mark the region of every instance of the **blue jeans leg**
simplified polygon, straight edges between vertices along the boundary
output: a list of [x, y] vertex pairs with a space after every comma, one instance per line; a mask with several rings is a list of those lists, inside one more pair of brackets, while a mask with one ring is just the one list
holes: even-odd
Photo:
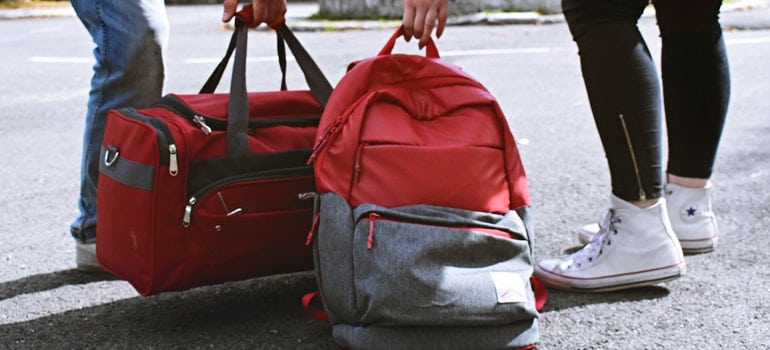
[[96, 61], [93, 71], [85, 121], [81, 170], [81, 186], [78, 204], [79, 215], [70, 226], [72, 236], [83, 242], [93, 242], [96, 238], [98, 165], [100, 148], [103, 140], [107, 112], [113, 108], [149, 106], [161, 97], [164, 75], [163, 51], [168, 40], [169, 25], [163, 0], [71, 0], [72, 5], [81, 21], [90, 34], [95, 45], [93, 53]]

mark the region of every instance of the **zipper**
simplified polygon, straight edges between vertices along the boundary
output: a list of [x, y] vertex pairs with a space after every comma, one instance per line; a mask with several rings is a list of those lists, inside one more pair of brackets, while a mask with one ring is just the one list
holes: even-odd
[[361, 165], [363, 154], [363, 152], [364, 148], [369, 144], [365, 142], [361, 142], [363, 143], [360, 143], [357, 149], [354, 164], [353, 183], [357, 183], [360, 178], [362, 165]]
[[339, 126], [343, 123], [343, 118], [341, 114], [336, 117], [335, 122], [331, 126], [327, 127], [318, 139], [317, 139], [307, 163], [308, 165], [312, 164], [317, 156], [319, 151], [324, 148], [328, 140], [338, 133]]
[[134, 108], [124, 108], [119, 110], [124, 115], [143, 122], [149, 125], [155, 129], [158, 136], [160, 159], [160, 165], [169, 165], [169, 174], [172, 176], [178, 176], [178, 154], [175, 142], [166, 122], [160, 119], [144, 115]]
[[311, 225], [311, 228], [306, 238], [305, 246], [309, 246], [311, 245], [315, 235], [317, 229], [320, 222], [320, 213], [316, 213], [316, 214]]
[[394, 84], [370, 91], [364, 96], [357, 99], [354, 104], [344, 109], [342, 113], [337, 116], [334, 123], [325, 129], [321, 135], [317, 140], [307, 164], [313, 164], [318, 155], [325, 146], [336, 138], [341, 129], [340, 126], [362, 105], [366, 106], [378, 100], [376, 98], [382, 90], [386, 90], [389, 87], [408, 86], [416, 90], [426, 86], [433, 88], [456, 85], [457, 86], [464, 85], [473, 87], [487, 91], [485, 87], [478, 82], [468, 78], [453, 76], [443, 77], [433, 77], [429, 79], [422, 78], [400, 81], [396, 84]]
[[[208, 116], [198, 113], [178, 97], [174, 95], [165, 95], [155, 106], [167, 109], [188, 120], [199, 128], [204, 134], [208, 135], [213, 131], [223, 131], [227, 130], [227, 120]], [[317, 126], [320, 120], [320, 116], [302, 116], [290, 118], [272, 118], [250, 119], [248, 123], [248, 129], [257, 129], [278, 126], [293, 126], [298, 127]]]
[[426, 225], [451, 229], [458, 230], [472, 231], [486, 235], [506, 239], [522, 239], [526, 240], [526, 238], [517, 233], [505, 230], [499, 227], [471, 224], [432, 221], [428, 218], [419, 218], [402, 215], [398, 213], [388, 212], [379, 212], [374, 210], [365, 213], [357, 218], [359, 222], [365, 218], [369, 220], [367, 239], [367, 249], [372, 251], [375, 237], [376, 221], [382, 220], [401, 223], [419, 225]]
[[[312, 167], [306, 166], [280, 169], [275, 169], [227, 177], [215, 181], [205, 186], [199, 190], [189, 198], [185, 207], [183, 217], [183, 227], [190, 227], [193, 210], [199, 199], [204, 197], [214, 190], [221, 187], [226, 184], [251, 180], [270, 179], [292, 176], [312, 175]], [[297, 199], [304, 200], [314, 199], [314, 195], [310, 195], [306, 193], [299, 193]], [[235, 214], [234, 210], [231, 214]]]
[[619, 114], [619, 118], [624, 132], [634, 169], [639, 190], [639, 194], [640, 200], [646, 200], [646, 195], [644, 190], [638, 165], [637, 160], [626, 123], [623, 114]]
[[371, 101], [375, 100], [374, 97], [378, 95], [379, 90], [375, 90], [367, 93], [365, 97], [358, 98], [353, 105], [349, 106], [340, 114], [336, 117], [334, 123], [325, 129], [321, 136], [317, 140], [307, 163], [309, 165], [313, 164], [316, 158], [323, 148], [325, 148], [327, 144], [335, 139], [341, 130], [340, 126], [345, 123], [350, 116], [362, 105], [368, 105]]
[[369, 215], [369, 230], [367, 240], [367, 248], [368, 250], [372, 250], [373, 246], [375, 221], [380, 217], [380, 215], [374, 212], [370, 212]]
[[171, 176], [175, 176], [178, 175], [178, 165], [177, 152], [177, 148], [175, 144], [170, 144], [169, 147], [169, 172]]
[[211, 127], [207, 124], [205, 117], [195, 114], [197, 115], [193, 115], [193, 123], [197, 125], [205, 135], [209, 135], [212, 131]]

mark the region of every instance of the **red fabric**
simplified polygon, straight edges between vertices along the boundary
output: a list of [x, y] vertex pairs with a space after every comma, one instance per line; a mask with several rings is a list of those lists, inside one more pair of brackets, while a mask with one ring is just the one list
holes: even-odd
[[[338, 84], [323, 114], [316, 139], [316, 150], [312, 158], [319, 192], [335, 192], [343, 196], [353, 206], [365, 202], [374, 202], [386, 206], [429, 204], [500, 213], [529, 204], [529, 195], [525, 172], [505, 117], [492, 95], [480, 84], [457, 67], [437, 59], [405, 54], [385, 54], [356, 62]], [[409, 164], [409, 168], [401, 168], [400, 164]]]
[[544, 284], [537, 279], [536, 277], [532, 276], [530, 280], [533, 290], [535, 297], [536, 310], [541, 311], [545, 305], [548, 297], [547, 290]]
[[[245, 22], [248, 27], [252, 28], [257, 27], [258, 22], [256, 24], [254, 20], [252, 4], [245, 4], [240, 11], [236, 13], [237, 18]], [[270, 27], [277, 28], [283, 25], [285, 21]]]
[[[387, 55], [391, 54], [393, 48], [394, 48], [396, 40], [402, 35], [404, 29], [401, 25], [393, 35], [390, 38], [382, 49], [377, 55]], [[436, 46], [432, 39], [429, 38], [428, 42], [426, 45], [426, 57], [435, 58], [439, 58], [439, 54]]]
[[310, 293], [305, 294], [302, 299], [302, 306], [311, 317], [317, 320], [325, 322], [329, 322], [328, 314], [326, 312], [323, 308], [322, 303], [320, 299], [320, 295], [319, 291], [315, 291]]
[[537, 344], [531, 344], [523, 347], [519, 347], [512, 350], [533, 350], [538, 348]]
[[[97, 257], [106, 270], [130, 282], [140, 294], [145, 295], [273, 274], [310, 270], [313, 266], [311, 249], [304, 244], [312, 222], [312, 200], [300, 200], [296, 195], [316, 191], [312, 174], [227, 183], [195, 201], [190, 227], [183, 227], [183, 218], [188, 200], [194, 193], [188, 193], [189, 163], [226, 156], [225, 131], [219, 130], [207, 135], [189, 120], [161, 107], [139, 110], [144, 115], [165, 122], [177, 148], [178, 175], [170, 176], [168, 165], [162, 165], [161, 150], [158, 145], [158, 132], [150, 125], [114, 110], [108, 115], [103, 147], [117, 147], [120, 151], [119, 163], [125, 159], [154, 168], [154, 183], [151, 191], [129, 186], [100, 174], [98, 197]], [[321, 116], [321, 107], [309, 91], [279, 91], [250, 94], [251, 120]], [[312, 148], [316, 127], [281, 127], [259, 129], [257, 137], [248, 137], [253, 154]], [[176, 95], [198, 113], [225, 121], [228, 95], [224, 94]], [[238, 215], [226, 215], [236, 209], [242, 210]], [[240, 161], [235, 160], [229, 164], [237, 167]]]

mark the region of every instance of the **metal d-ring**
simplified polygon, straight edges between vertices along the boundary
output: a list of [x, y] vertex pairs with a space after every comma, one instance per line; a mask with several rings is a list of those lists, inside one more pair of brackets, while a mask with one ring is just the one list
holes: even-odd
[[104, 162], [107, 167], [112, 166], [118, 159], [120, 154], [119, 150], [115, 149], [112, 157], [110, 157], [111, 152], [108, 149], [105, 153]]

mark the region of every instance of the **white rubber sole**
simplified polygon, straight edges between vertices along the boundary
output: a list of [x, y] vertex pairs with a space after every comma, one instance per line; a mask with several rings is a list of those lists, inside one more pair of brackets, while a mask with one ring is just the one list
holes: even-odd
[[606, 292], [655, 285], [674, 280], [680, 277], [686, 273], [686, 262], [683, 261], [676, 265], [659, 268], [651, 270], [627, 273], [616, 275], [588, 278], [575, 278], [566, 276], [543, 269], [538, 265], [535, 266], [534, 275], [544, 284], [548, 287], [557, 289], [581, 292]]
[[714, 251], [718, 241], [718, 237], [710, 237], [702, 239], [679, 239], [680, 244], [684, 253], [687, 254], [695, 254], [706, 253]]

